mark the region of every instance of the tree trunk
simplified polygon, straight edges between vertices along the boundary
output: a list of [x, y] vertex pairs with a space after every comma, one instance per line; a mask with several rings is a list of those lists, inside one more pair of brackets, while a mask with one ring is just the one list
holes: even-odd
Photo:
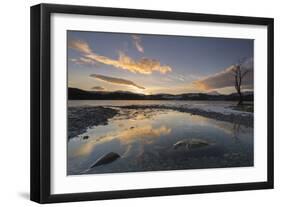
[[242, 105], [243, 103], [243, 97], [241, 92], [240, 91], [238, 92], [239, 96], [239, 100], [238, 105]]

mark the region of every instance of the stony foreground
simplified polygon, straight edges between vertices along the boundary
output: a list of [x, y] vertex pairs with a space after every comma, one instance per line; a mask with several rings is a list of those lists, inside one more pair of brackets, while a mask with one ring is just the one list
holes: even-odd
[[83, 133], [86, 132], [87, 128], [94, 126], [101, 125], [105, 125], [108, 123], [108, 119], [109, 119], [115, 116], [118, 112], [118, 110], [110, 108], [107, 108], [100, 106], [96, 107], [69, 107], [68, 110], [68, 139], [74, 137]]

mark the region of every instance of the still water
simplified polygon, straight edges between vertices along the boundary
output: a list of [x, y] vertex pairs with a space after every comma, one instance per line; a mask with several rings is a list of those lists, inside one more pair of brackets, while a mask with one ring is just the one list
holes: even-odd
[[[73, 138], [68, 141], [67, 171], [68, 175], [103, 173], [134, 172], [144, 171], [167, 170], [193, 169], [212, 168], [253, 166], [254, 159], [253, 154], [253, 128], [227, 122], [220, 121], [177, 111], [164, 109], [120, 109], [119, 114], [109, 120], [108, 125], [101, 125], [90, 128], [85, 133]], [[133, 101], [101, 101], [82, 101], [72, 101], [68, 104], [73, 107], [79, 107], [83, 105], [92, 106], [98, 106], [131, 105]], [[107, 154], [112, 152], [120, 156], [111, 162], [90, 168], [99, 159]], [[199, 141], [202, 145], [191, 145]], [[148, 101], [147, 104], [153, 104]], [[197, 104], [206, 104], [203, 102]]]

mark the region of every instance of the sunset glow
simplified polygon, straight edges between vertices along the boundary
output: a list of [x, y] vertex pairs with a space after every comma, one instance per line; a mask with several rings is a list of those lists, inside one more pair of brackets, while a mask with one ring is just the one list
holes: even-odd
[[245, 58], [245, 67], [250, 71], [244, 79], [242, 85], [244, 89], [253, 90], [253, 40], [247, 39], [237, 39], [175, 36], [111, 33], [95, 32], [68, 31], [68, 86], [90, 91], [128, 91], [136, 93], [150, 94], [165, 93], [174, 94], [187, 93], [191, 93], [215, 91], [224, 94], [234, 93], [232, 67], [240, 58]]

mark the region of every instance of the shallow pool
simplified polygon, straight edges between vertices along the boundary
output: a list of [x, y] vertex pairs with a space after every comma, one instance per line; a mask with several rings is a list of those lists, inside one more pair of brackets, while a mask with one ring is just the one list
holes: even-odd
[[[120, 113], [113, 118], [109, 120], [108, 125], [89, 128], [87, 132], [78, 136], [68, 140], [67, 171], [68, 175], [104, 173], [134, 172], [145, 171], [168, 170], [193, 169], [212, 168], [253, 166], [254, 161], [253, 152], [253, 128], [227, 122], [218, 121], [200, 116], [166, 109], [119, 109]], [[111, 152], [117, 153], [120, 157], [107, 163], [90, 168], [100, 158]], [[191, 140], [198, 140], [206, 144], [193, 147]]]

